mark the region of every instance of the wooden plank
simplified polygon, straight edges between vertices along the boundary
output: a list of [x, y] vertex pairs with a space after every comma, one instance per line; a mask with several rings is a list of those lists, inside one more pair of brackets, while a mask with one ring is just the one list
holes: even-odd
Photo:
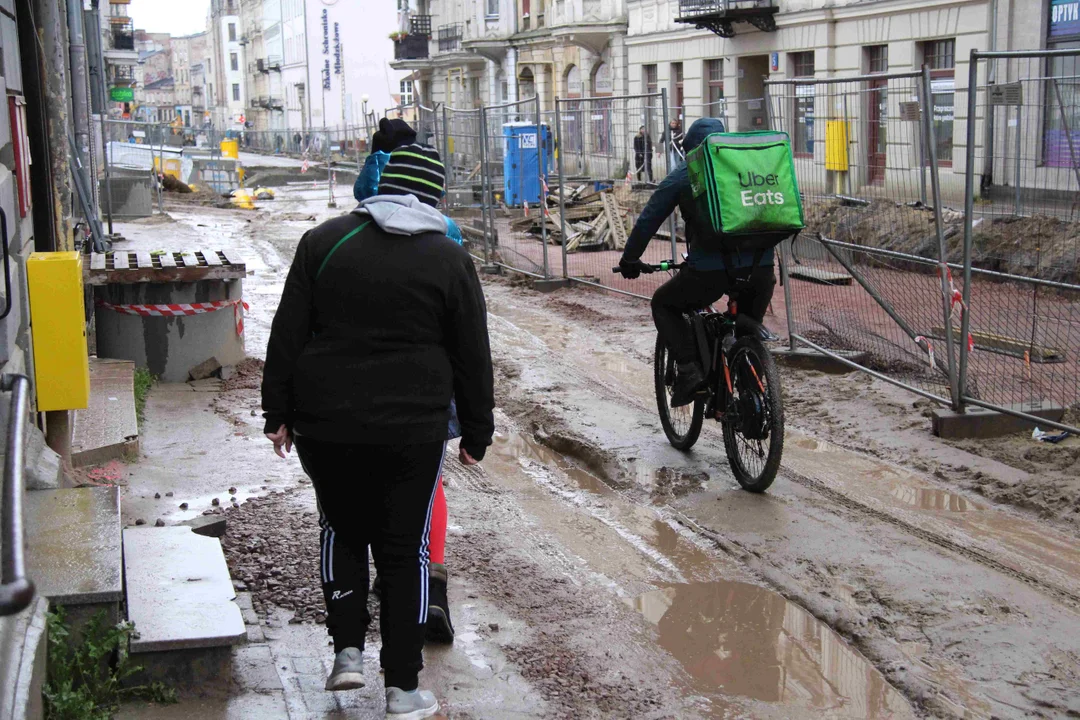
[[140, 269], [153, 269], [153, 262], [150, 253], [145, 251], [135, 252], [136, 267]]
[[605, 193], [603, 196], [603, 202], [608, 224], [611, 231], [611, 241], [612, 249], [617, 250], [623, 250], [627, 242], [627, 234], [625, 224], [624, 214], [616, 199], [612, 193]]
[[198, 253], [201, 253], [207, 266], [216, 267], [222, 266], [222, 263], [218, 256], [216, 251], [208, 250], [202, 250]]
[[[986, 350], [1024, 359], [1025, 353], [1032, 363], [1050, 363], [1065, 362], [1065, 353], [1061, 349], [1046, 346], [1034, 345], [1025, 340], [1002, 335], [971, 330], [971, 334], [976, 350]], [[944, 339], [945, 333], [944, 327], [935, 325], [932, 329], [933, 336], [937, 339]], [[953, 326], [953, 337], [958, 340], [961, 336], [961, 328]]]
[[166, 252], [159, 255], [159, 261], [162, 269], [173, 269], [177, 267], [173, 253], [169, 252]]
[[114, 268], [118, 270], [129, 269], [129, 255], [127, 251], [113, 252]]
[[246, 268], [246, 265], [242, 258], [237, 254], [235, 250], [224, 250], [219, 251], [220, 255], [224, 256], [225, 262], [229, 265], [240, 268]]
[[197, 268], [199, 264], [198, 260], [194, 253], [186, 250], [185, 252], [179, 253], [177, 259], [177, 267], [193, 268]]
[[102, 271], [106, 269], [106, 255], [103, 253], [93, 253], [91, 256], [91, 262], [90, 267], [91, 271]]

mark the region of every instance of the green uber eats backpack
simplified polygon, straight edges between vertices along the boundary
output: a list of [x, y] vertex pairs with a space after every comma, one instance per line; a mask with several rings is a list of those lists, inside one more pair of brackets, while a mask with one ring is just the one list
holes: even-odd
[[709, 220], [713, 232], [725, 250], [750, 250], [763, 252], [804, 228], [805, 223], [788, 134], [783, 132], [760, 131], [740, 133], [715, 133], [707, 136], [701, 144], [687, 155], [687, 163], [692, 192], [703, 216]]

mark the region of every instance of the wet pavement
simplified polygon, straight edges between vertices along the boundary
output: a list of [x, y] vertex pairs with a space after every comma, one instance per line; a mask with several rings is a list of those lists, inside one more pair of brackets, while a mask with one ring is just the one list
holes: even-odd
[[[766, 496], [743, 493], [728, 473], [718, 429], [709, 424], [693, 452], [679, 453], [666, 444], [656, 418], [651, 379], [652, 332], [646, 305], [580, 289], [542, 296], [497, 281], [487, 285], [500, 406], [496, 444], [480, 468], [448, 467], [450, 589], [459, 640], [450, 648], [429, 648], [423, 681], [438, 693], [447, 717], [828, 718], [1057, 716], [1080, 711], [1074, 684], [1080, 675], [1080, 634], [1075, 599], [1080, 597], [1080, 554], [1075, 536], [897, 462], [852, 451], [789, 425], [783, 474]], [[313, 511], [313, 498], [295, 459], [276, 460], [261, 435], [256, 386], [204, 393], [184, 385], [156, 387], [149, 397], [140, 464], [129, 466], [123, 518], [176, 523], [223, 505], [239, 502], [280, 492], [240, 510], [267, 544], [295, 533], [285, 515]], [[323, 626], [274, 608], [272, 587], [255, 585], [259, 643], [268, 647], [279, 689], [254, 684], [215, 698], [189, 693], [178, 709], [127, 708], [124, 717], [379, 718], [378, 637], [365, 652], [369, 684], [363, 690], [331, 696], [320, 689], [332, 661]], [[325, 209], [325, 186], [282, 188], [273, 204], [253, 213], [184, 207], [173, 212], [174, 223], [125, 224], [130, 249], [158, 249], [163, 226], [179, 246], [234, 248], [249, 262], [247, 352], [260, 357], [291, 254], [301, 233], [335, 211]], [[801, 381], [785, 371], [785, 385]]]

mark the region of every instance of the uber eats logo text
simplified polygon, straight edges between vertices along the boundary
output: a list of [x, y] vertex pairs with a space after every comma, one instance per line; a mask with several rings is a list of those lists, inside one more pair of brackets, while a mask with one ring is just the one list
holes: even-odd
[[780, 185], [776, 174], [761, 175], [751, 171], [738, 172], [739, 187], [753, 189], [742, 190], [740, 194], [743, 206], [766, 205], [783, 205], [785, 202], [783, 193], [768, 188]]

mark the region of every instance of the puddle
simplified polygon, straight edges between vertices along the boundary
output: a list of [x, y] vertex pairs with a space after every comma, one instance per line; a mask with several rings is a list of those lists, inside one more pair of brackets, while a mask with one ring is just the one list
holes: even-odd
[[829, 711], [842, 711], [843, 717], [883, 718], [909, 714], [909, 704], [862, 655], [803, 609], [771, 591], [748, 583], [722, 581], [671, 585], [635, 597], [631, 605], [658, 629], [660, 645], [679, 661], [701, 692], [721, 692], [771, 703], [782, 703]]
[[954, 512], [966, 512], [970, 510], [982, 510], [981, 506], [971, 502], [962, 496], [935, 488], [927, 487], [919, 487], [898, 483], [893, 485], [890, 492], [891, 496], [906, 505], [924, 510]]

